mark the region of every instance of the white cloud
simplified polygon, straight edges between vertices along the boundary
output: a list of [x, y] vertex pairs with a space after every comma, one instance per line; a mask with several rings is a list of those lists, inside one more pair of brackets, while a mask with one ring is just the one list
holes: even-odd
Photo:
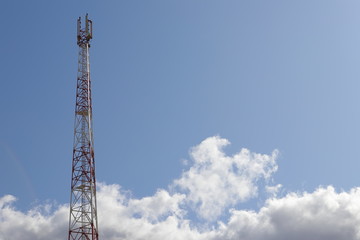
[[128, 208], [133, 214], [137, 214], [151, 221], [157, 221], [162, 218], [170, 215], [179, 216], [179, 217], [183, 216], [184, 212], [179, 205], [184, 199], [186, 195], [179, 194], [175, 194], [171, 196], [166, 190], [161, 189], [156, 192], [154, 196], [142, 198], [143, 199], [132, 199], [129, 201]]
[[[159, 239], [180, 240], [186, 239], [191, 240], [261, 240], [265, 239], [272, 240], [337, 240], [341, 239], [360, 240], [360, 188], [355, 188], [348, 192], [337, 193], [333, 187], [320, 188], [312, 193], [291, 193], [282, 198], [273, 198], [268, 200], [258, 212], [230, 209], [231, 216], [228, 222], [219, 224], [215, 229], [199, 229], [192, 227], [190, 221], [172, 212], [172, 207], [167, 207], [169, 215], [158, 221], [153, 221], [146, 216], [134, 217], [135, 212], [129, 204], [133, 200], [127, 198], [120, 190], [119, 185], [106, 185], [102, 184], [99, 188], [98, 201], [100, 232], [102, 240], [155, 240]], [[56, 240], [65, 239], [67, 232], [68, 206], [61, 206], [54, 212], [47, 216], [34, 210], [27, 213], [21, 213], [12, 207], [14, 197], [6, 196], [0, 199], [2, 206], [0, 210], [0, 240], [40, 240], [51, 239]], [[147, 203], [147, 198], [141, 211], [147, 212], [147, 206], [150, 210], [153, 206]], [[143, 202], [141, 198], [137, 203]]]
[[258, 240], [262, 239], [275, 240], [283, 240], [287, 239], [298, 240], [337, 240], [341, 239], [352, 240], [360, 240], [360, 188], [355, 188], [348, 192], [337, 193], [332, 186], [325, 188], [320, 188], [312, 193], [303, 193], [301, 194], [291, 193], [284, 197], [279, 199], [275, 198], [268, 200], [263, 208], [258, 212], [232, 210], [230, 219], [228, 223], [222, 225], [215, 239], [228, 240], [236, 239], [249, 240]]
[[216, 136], [208, 138], [191, 150], [190, 154], [193, 160], [193, 164], [190, 169], [182, 174], [181, 178], [174, 181], [174, 185], [185, 191], [187, 196], [186, 200], [191, 203], [196, 212], [200, 217], [209, 221], [216, 220], [222, 213], [227, 208], [257, 195], [257, 187], [256, 183], [261, 179], [268, 180], [277, 169], [276, 161], [277, 153], [276, 149], [271, 156], [253, 153], [246, 149], [244, 149], [232, 156], [228, 156], [224, 153], [223, 148], [231, 143], [227, 140]]
[[[229, 143], [226, 139], [215, 137], [207, 139], [191, 150], [193, 165], [178, 179], [174, 181], [174, 185], [182, 188], [184, 192], [168, 191], [160, 188], [153, 196], [136, 199], [118, 185], [98, 184], [98, 209], [100, 238], [106, 240], [157, 240], [161, 239], [176, 240], [264, 240], [336, 240], [360, 240], [360, 188], [355, 188], [347, 192], [336, 192], [333, 187], [320, 188], [311, 193], [291, 193], [281, 198], [273, 197], [267, 200], [264, 205], [258, 212], [235, 209], [229, 209], [232, 205], [256, 195], [257, 190], [256, 183], [261, 179], [271, 179], [271, 175], [277, 168], [275, 161], [276, 151], [271, 155], [256, 154], [244, 149], [232, 156], [227, 156], [221, 149]], [[0, 198], [0, 240], [41, 240], [50, 239], [55, 240], [66, 239], [67, 233], [69, 209], [67, 205], [52, 206], [48, 204], [36, 207], [27, 212], [21, 212], [14, 207], [16, 199], [10, 194]], [[219, 215], [217, 211], [229, 211], [230, 216], [227, 222], [218, 222], [217, 224], [203, 225], [193, 224], [187, 214], [189, 206], [199, 205], [198, 213], [206, 217], [215, 217]], [[276, 193], [279, 186], [275, 186], [266, 188]], [[206, 208], [216, 208], [214, 212]], [[212, 183], [210, 187], [203, 182]], [[248, 189], [244, 192], [241, 187]], [[49, 210], [55, 207], [54, 211]]]
[[276, 184], [278, 185], [271, 186], [269, 185], [265, 186], [265, 188], [266, 192], [272, 196], [272, 197], [276, 197], [278, 192], [279, 192], [282, 187], [282, 185], [280, 184]]
[[36, 240], [59, 239], [66, 237], [66, 229], [68, 225], [68, 207], [64, 206], [58, 206], [57, 210], [48, 215], [44, 213], [43, 209], [49, 207], [46, 205], [32, 209], [26, 213], [16, 210], [13, 206], [16, 197], [9, 195], [0, 198], [0, 240]]
[[159, 189], [154, 196], [138, 199], [134, 199], [124, 192], [122, 192], [120, 186], [115, 184], [111, 185], [99, 184], [98, 199], [99, 225], [99, 229], [102, 239], [113, 240], [117, 240], [121, 239], [128, 240], [152, 240], [163, 239], [180, 240], [184, 239], [195, 240], [201, 240], [202, 236], [198, 231], [191, 228], [189, 220], [183, 218], [184, 211], [179, 207], [185, 196], [180, 194], [176, 194], [170, 195], [167, 191]]

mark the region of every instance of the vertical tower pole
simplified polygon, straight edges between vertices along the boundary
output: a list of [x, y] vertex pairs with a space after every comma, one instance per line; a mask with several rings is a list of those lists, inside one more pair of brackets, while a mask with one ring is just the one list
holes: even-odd
[[98, 240], [98, 226], [97, 217], [96, 194], [96, 189], [95, 168], [92, 123], [92, 110], [91, 87], [89, 61], [89, 53], [90, 41], [92, 38], [92, 21], [88, 19], [88, 15], [86, 15], [84, 28], [82, 26], [80, 16], [77, 23], [77, 43], [79, 47], [78, 69], [75, 114], [74, 135], [71, 188], [70, 211], [68, 240]]

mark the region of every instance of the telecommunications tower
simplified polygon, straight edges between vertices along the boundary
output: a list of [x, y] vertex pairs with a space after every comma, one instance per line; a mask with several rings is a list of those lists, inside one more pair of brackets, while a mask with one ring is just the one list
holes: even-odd
[[92, 38], [92, 21], [88, 19], [88, 15], [86, 15], [84, 28], [82, 26], [80, 16], [77, 22], [77, 43], [79, 47], [78, 68], [75, 113], [74, 138], [72, 168], [71, 193], [69, 227], [68, 240], [98, 240], [97, 206], [96, 205], [96, 190], [95, 169], [92, 124], [92, 111], [91, 88], [89, 61], [89, 53], [90, 41]]

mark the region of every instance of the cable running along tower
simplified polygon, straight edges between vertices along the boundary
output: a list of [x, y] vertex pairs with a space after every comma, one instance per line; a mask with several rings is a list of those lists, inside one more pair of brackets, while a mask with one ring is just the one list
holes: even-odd
[[91, 88], [89, 61], [89, 53], [90, 41], [92, 38], [92, 21], [88, 19], [88, 15], [86, 15], [84, 29], [82, 26], [80, 16], [77, 22], [77, 43], [79, 47], [78, 69], [75, 114], [74, 137], [72, 169], [70, 209], [69, 227], [68, 240], [98, 240], [97, 206], [96, 205], [96, 191], [95, 168], [93, 143], [92, 120], [92, 111]]

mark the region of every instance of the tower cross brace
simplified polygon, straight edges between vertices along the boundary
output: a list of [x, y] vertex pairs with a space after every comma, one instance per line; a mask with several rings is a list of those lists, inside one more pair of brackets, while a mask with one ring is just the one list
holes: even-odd
[[96, 191], [95, 165], [94, 154], [94, 143], [92, 127], [92, 110], [91, 87], [90, 72], [89, 55], [90, 41], [92, 38], [92, 21], [88, 19], [88, 15], [86, 15], [84, 28], [81, 23], [81, 16], [77, 22], [77, 43], [79, 47], [77, 83], [76, 94], [74, 133], [71, 188], [69, 225], [68, 240], [98, 240], [98, 227], [97, 214]]

